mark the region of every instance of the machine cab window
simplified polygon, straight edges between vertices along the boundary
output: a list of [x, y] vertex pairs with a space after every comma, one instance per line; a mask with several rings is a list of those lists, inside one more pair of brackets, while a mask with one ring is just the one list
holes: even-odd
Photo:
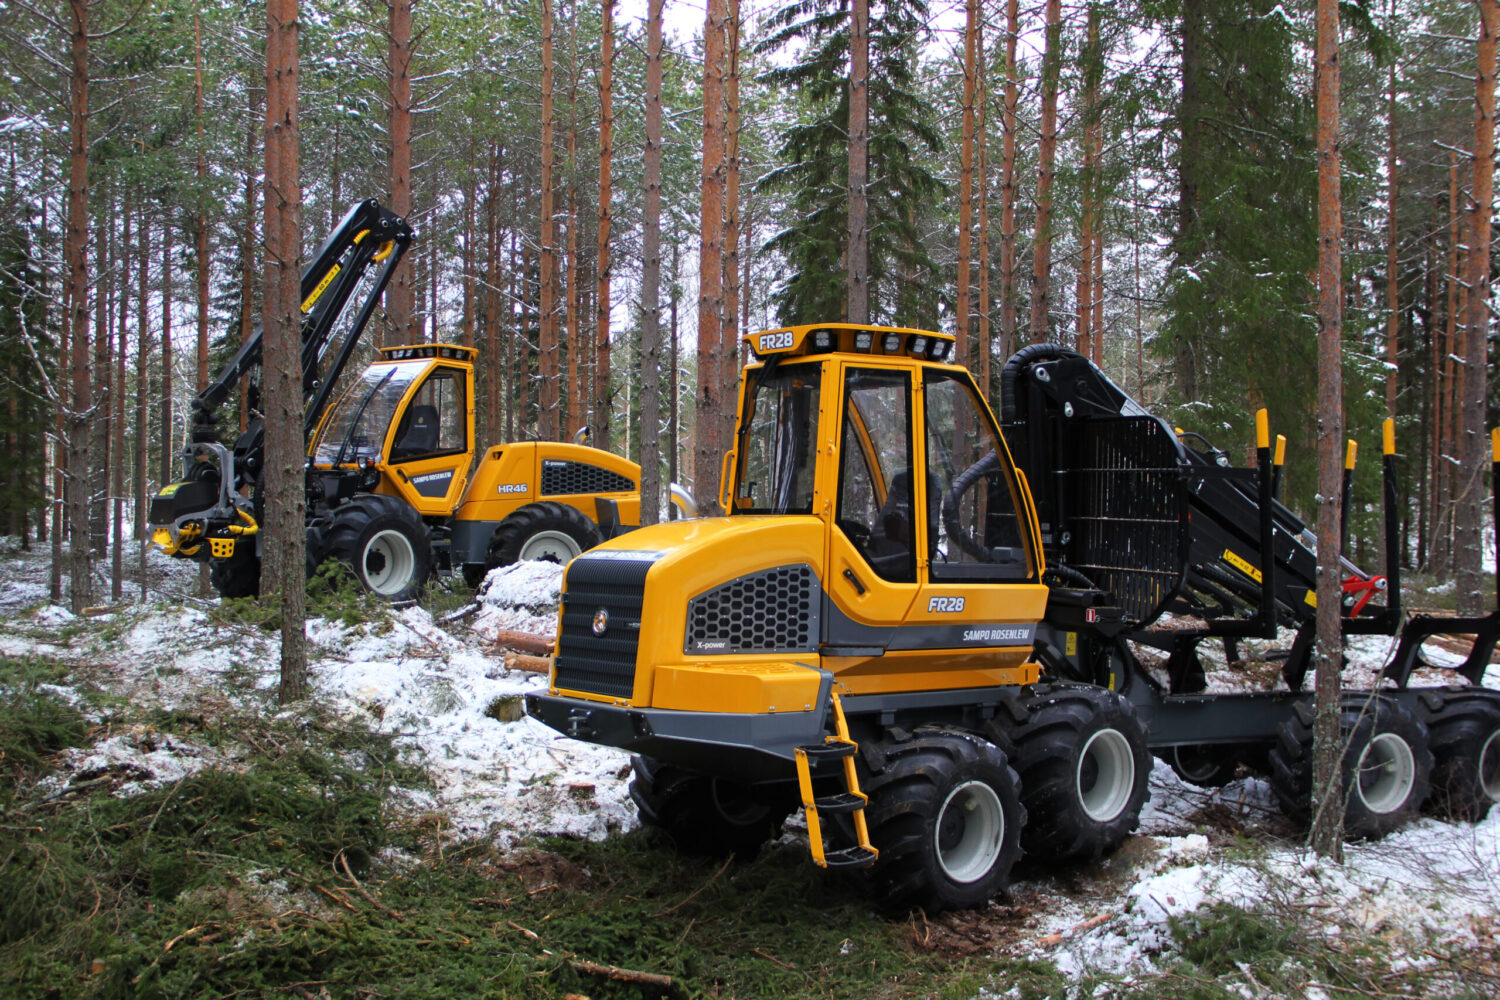
[[851, 368], [846, 371], [844, 421], [841, 436], [836, 523], [875, 572], [884, 579], [894, 582], [916, 582], [916, 528], [912, 463], [912, 438], [909, 405], [911, 378], [907, 372]]
[[451, 369], [439, 368], [423, 381], [411, 398], [397, 426], [392, 443], [390, 461], [402, 462], [467, 451], [465, 381], [461, 373]]
[[741, 422], [733, 512], [753, 514], [811, 514], [813, 509], [817, 451], [817, 431], [822, 363], [800, 363], [759, 370], [752, 374], [752, 393], [746, 403], [747, 410]]
[[313, 460], [316, 465], [330, 466], [381, 460], [387, 432], [403, 397], [430, 364], [425, 361], [404, 361], [396, 363], [371, 365], [358, 379], [350, 382], [324, 420], [313, 449]]
[[1017, 513], [1020, 503], [1009, 459], [969, 380], [944, 371], [927, 371], [924, 380], [924, 413], [927, 478], [928, 555], [930, 576], [932, 580], [1019, 581], [1033, 578], [1030, 546]]

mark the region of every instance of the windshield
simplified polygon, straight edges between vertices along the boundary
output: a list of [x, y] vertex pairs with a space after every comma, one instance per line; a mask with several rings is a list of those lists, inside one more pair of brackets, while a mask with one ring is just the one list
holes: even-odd
[[816, 455], [816, 436], [822, 363], [801, 363], [760, 371], [752, 378], [759, 378], [742, 424], [734, 505], [734, 512], [762, 514], [812, 514]]
[[367, 459], [380, 460], [386, 434], [400, 401], [410, 386], [430, 364], [426, 359], [404, 362], [372, 365], [344, 391], [330, 412], [313, 450], [313, 463], [328, 466], [336, 462], [358, 462]]

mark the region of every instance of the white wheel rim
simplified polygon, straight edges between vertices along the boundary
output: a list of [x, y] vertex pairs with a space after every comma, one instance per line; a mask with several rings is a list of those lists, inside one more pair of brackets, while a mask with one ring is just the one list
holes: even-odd
[[1130, 800], [1135, 782], [1135, 760], [1128, 739], [1116, 729], [1106, 729], [1095, 733], [1086, 742], [1080, 755], [1075, 775], [1076, 791], [1085, 814], [1094, 821], [1104, 823], [1114, 820], [1123, 812]]
[[1493, 731], [1483, 745], [1478, 756], [1478, 771], [1480, 786], [1485, 796], [1492, 802], [1500, 802], [1500, 730]]
[[1361, 753], [1355, 779], [1357, 794], [1366, 808], [1377, 814], [1388, 814], [1402, 807], [1409, 799], [1415, 783], [1415, 764], [1413, 752], [1407, 741], [1393, 733], [1380, 733], [1375, 736]]
[[521, 548], [518, 556], [519, 560], [545, 560], [565, 564], [580, 554], [581, 549], [577, 542], [565, 532], [554, 530], [541, 531], [528, 538]]
[[414, 549], [409, 539], [401, 532], [395, 529], [385, 529], [375, 534], [365, 546], [362, 561], [363, 575], [370, 590], [382, 596], [390, 596], [398, 593], [408, 586], [415, 572], [416, 560]]
[[1001, 852], [1005, 831], [1004, 813], [998, 796], [991, 786], [981, 780], [969, 780], [950, 791], [937, 815], [933, 836], [936, 856], [940, 866], [946, 875], [955, 882], [969, 883], [979, 880], [990, 872]]

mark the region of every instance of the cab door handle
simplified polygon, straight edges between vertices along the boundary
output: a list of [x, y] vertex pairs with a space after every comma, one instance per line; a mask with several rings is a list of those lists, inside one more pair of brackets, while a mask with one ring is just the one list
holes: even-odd
[[852, 569], [846, 567], [842, 574], [855, 588], [858, 595], [862, 596], [868, 591], [866, 587]]

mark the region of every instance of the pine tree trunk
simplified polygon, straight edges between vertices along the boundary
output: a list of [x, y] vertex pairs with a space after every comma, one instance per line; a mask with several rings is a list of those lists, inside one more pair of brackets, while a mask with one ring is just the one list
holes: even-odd
[[1041, 132], [1036, 200], [1037, 205], [1033, 257], [1030, 335], [1033, 343], [1046, 342], [1049, 336], [1049, 320], [1051, 300], [1052, 189], [1057, 131], [1057, 94], [1062, 54], [1060, 0], [1046, 0], [1046, 44], [1042, 74]]
[[[477, 160], [477, 150], [471, 122], [469, 138], [468, 161], [469, 168], [462, 179], [463, 195], [463, 245], [461, 266], [462, 304], [461, 327], [461, 342], [466, 346], [475, 346], [475, 269], [478, 261], [474, 246], [477, 228], [476, 207], [478, 179], [476, 170]], [[495, 358], [491, 357], [485, 362], [489, 366], [493, 366]]]
[[1318, 502], [1317, 645], [1314, 741], [1313, 820], [1309, 843], [1318, 854], [1341, 862], [1344, 800], [1340, 771], [1342, 744], [1340, 733], [1340, 672], [1342, 665], [1340, 538], [1343, 446], [1342, 387], [1341, 158], [1339, 138], [1340, 92], [1338, 0], [1318, 0], [1316, 74], [1319, 201], [1318, 330]]
[[[698, 369], [694, 485], [700, 495], [714, 494], [728, 435], [724, 417], [734, 418], [720, 379], [723, 355], [722, 331], [723, 319], [724, 196], [726, 175], [724, 157], [725, 0], [707, 0], [704, 49], [704, 118], [700, 208], [701, 214], [700, 281], [698, 333]], [[655, 425], [647, 424], [642, 433], [655, 438]], [[654, 397], [648, 398], [643, 385], [643, 404], [655, 405]]]
[[663, 0], [648, 0], [646, 86], [646, 140], [644, 158], [644, 195], [642, 244], [641, 331], [640, 371], [642, 404], [640, 463], [641, 471], [640, 524], [645, 526], [657, 523], [661, 497], [660, 464], [658, 441], [660, 386], [659, 377], [659, 331], [660, 227], [662, 128], [662, 24]]
[[[388, 0], [388, 62], [390, 155], [389, 163], [390, 210], [410, 222], [413, 206], [411, 182], [411, 116], [412, 98], [410, 69], [412, 57], [412, 0]], [[409, 257], [402, 260], [396, 269], [386, 293], [386, 311], [394, 343], [410, 343], [417, 339], [414, 321], [415, 282], [412, 261]]]
[[603, 0], [599, 81], [600, 106], [599, 145], [599, 193], [598, 198], [596, 319], [595, 340], [596, 350], [593, 406], [595, 434], [599, 447], [608, 450], [612, 445], [612, 399], [610, 353], [611, 270], [610, 245], [612, 214], [613, 93], [612, 80], [614, 53], [613, 0]]
[[1458, 472], [1454, 511], [1454, 553], [1459, 613], [1476, 617], [1485, 611], [1487, 583], [1482, 566], [1486, 459], [1490, 458], [1486, 430], [1487, 377], [1491, 287], [1491, 234], [1494, 199], [1494, 179], [1497, 31], [1500, 27], [1500, 0], [1479, 0], [1480, 24], [1477, 52], [1473, 185], [1469, 210], [1467, 269], [1467, 310], [1463, 321], [1462, 370], [1457, 443]]
[[725, 419], [720, 431], [719, 450], [721, 454], [731, 447], [735, 390], [738, 378], [738, 317], [742, 293], [740, 285], [740, 239], [741, 227], [740, 204], [740, 31], [739, 0], [727, 0], [725, 71], [725, 135], [726, 161], [723, 275], [723, 305], [721, 319], [719, 369], [718, 376]]
[[974, 181], [977, 75], [976, 37], [979, 19], [978, 0], [965, 0], [966, 19], [964, 33], [962, 120], [958, 214], [955, 327], [956, 341], [955, 362], [973, 368], [969, 363], [972, 352], [972, 282], [971, 278]]
[[140, 552], [141, 596], [145, 595], [146, 514], [149, 501], [148, 486], [149, 440], [148, 436], [149, 408], [147, 390], [149, 383], [149, 347], [150, 341], [148, 304], [149, 284], [149, 227], [143, 206], [137, 204], [137, 326], [135, 436], [135, 539], [141, 543]]
[[172, 286], [171, 261], [172, 227], [164, 215], [161, 227], [161, 316], [162, 320], [160, 394], [159, 482], [164, 485], [175, 480], [175, 461], [177, 454], [175, 443], [174, 370], [172, 332]]
[[1019, 90], [1017, 43], [1019, 28], [1018, 0], [1007, 0], [1007, 14], [1005, 42], [1005, 79], [1002, 129], [1000, 308], [1001, 356], [1008, 359], [1017, 347], [1018, 332], [1016, 216], [1016, 131]]
[[1386, 161], [1388, 186], [1387, 217], [1386, 332], [1386, 415], [1395, 418], [1397, 411], [1399, 358], [1398, 341], [1399, 319], [1398, 282], [1398, 249], [1399, 237], [1398, 214], [1398, 172], [1396, 115], [1397, 107], [1397, 68], [1394, 59], [1389, 69], [1388, 144]]
[[539, 403], [538, 435], [543, 440], [559, 440], [561, 429], [558, 342], [556, 307], [557, 295], [557, 258], [555, 219], [554, 114], [553, 99], [554, 77], [554, 24], [552, 0], [542, 0], [542, 98], [540, 264]]
[[978, 222], [977, 229], [979, 281], [977, 307], [978, 383], [985, 400], [993, 400], [991, 371], [993, 350], [990, 287], [989, 209], [987, 164], [988, 160], [988, 112], [987, 61], [984, 42], [983, 23], [981, 19], [976, 34], [978, 85], [977, 111], [978, 155], [976, 186]]
[[304, 699], [309, 693], [304, 625], [306, 592], [304, 436], [300, 343], [301, 205], [298, 120], [298, 0], [268, 0], [265, 204], [265, 275], [263, 296], [265, 439], [265, 535], [261, 590], [279, 604], [281, 620], [281, 669], [279, 699], [282, 704]]
[[127, 199], [122, 198], [120, 209], [122, 224], [118, 255], [119, 266], [118, 283], [119, 308], [113, 381], [115, 389], [111, 397], [113, 411], [109, 494], [112, 500], [110, 549], [111, 559], [111, 600], [117, 603], [123, 598], [123, 555], [124, 531], [123, 526], [126, 453], [125, 448], [125, 414], [126, 358], [128, 343], [131, 243], [131, 216]]
[[75, 615], [92, 603], [92, 593], [89, 512], [89, 412], [92, 390], [89, 366], [89, 292], [87, 191], [88, 187], [89, 51], [87, 0], [69, 0], [70, 53], [69, 76], [70, 113], [69, 126], [70, 149], [66, 239], [63, 254], [69, 282], [68, 305], [72, 392], [66, 420], [68, 455], [68, 493], [70, 606]]
[[110, 396], [112, 387], [111, 338], [113, 323], [113, 251], [112, 228], [107, 221], [112, 212], [110, 185], [96, 185], [94, 232], [96, 273], [93, 309], [93, 358], [90, 371], [93, 382], [91, 397], [97, 408], [90, 422], [89, 456], [90, 476], [88, 483], [89, 509], [89, 544], [91, 557], [106, 555], [108, 534], [108, 477], [110, 426], [113, 408]]
[[[1199, 168], [1203, 157], [1202, 86], [1204, 39], [1206, 17], [1205, 0], [1183, 0], [1181, 42], [1181, 91], [1179, 103], [1179, 128], [1180, 134], [1177, 236], [1173, 254], [1175, 267], [1189, 269], [1198, 259]], [[1197, 359], [1191, 341], [1184, 337], [1178, 343], [1173, 365], [1178, 399], [1193, 400], [1198, 398]]]
[[853, 323], [870, 322], [869, 303], [868, 144], [869, 140], [868, 84], [869, 80], [869, 0], [851, 0], [851, 12], [849, 134], [849, 224], [847, 321]]
[[[254, 292], [256, 285], [256, 249], [258, 242], [255, 225], [257, 202], [257, 168], [255, 164], [258, 135], [264, 126], [263, 118], [257, 114], [259, 104], [256, 88], [247, 88], [247, 121], [244, 149], [245, 178], [242, 195], [240, 293], [240, 344], [246, 344], [254, 334]], [[239, 429], [242, 433], [248, 426], [248, 393], [240, 393], [239, 414]]]
[[1446, 288], [1446, 304], [1442, 343], [1440, 350], [1441, 368], [1438, 377], [1435, 459], [1437, 494], [1434, 516], [1434, 548], [1433, 571], [1442, 577], [1451, 574], [1453, 566], [1452, 551], [1453, 413], [1454, 357], [1457, 347], [1460, 306], [1460, 245], [1461, 215], [1459, 209], [1459, 173], [1456, 153], [1450, 151], [1449, 190], [1448, 260], [1445, 274]]

